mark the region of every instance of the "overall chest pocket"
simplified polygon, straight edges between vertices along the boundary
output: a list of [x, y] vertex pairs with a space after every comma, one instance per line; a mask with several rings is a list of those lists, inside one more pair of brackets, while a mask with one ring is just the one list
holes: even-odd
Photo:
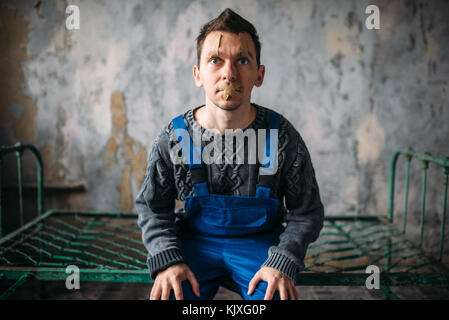
[[265, 224], [267, 220], [267, 209], [264, 207], [240, 207], [232, 208], [203, 205], [201, 209], [201, 219], [206, 223], [210, 225], [219, 227], [244, 228], [259, 227]]

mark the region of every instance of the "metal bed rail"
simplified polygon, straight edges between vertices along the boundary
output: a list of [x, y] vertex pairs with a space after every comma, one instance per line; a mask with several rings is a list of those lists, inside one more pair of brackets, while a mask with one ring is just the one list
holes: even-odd
[[36, 147], [30, 144], [22, 144], [20, 141], [13, 146], [0, 146], [0, 239], [3, 235], [3, 226], [2, 221], [3, 217], [2, 200], [2, 178], [3, 160], [5, 156], [9, 153], [15, 153], [17, 159], [18, 179], [19, 201], [19, 208], [20, 226], [23, 226], [24, 222], [23, 203], [23, 191], [22, 168], [22, 159], [23, 153], [27, 150], [31, 151], [35, 158], [36, 163], [37, 167], [37, 215], [40, 216], [43, 211], [43, 175], [44, 177], [43, 169], [42, 158], [40, 153]]
[[429, 153], [417, 153], [410, 147], [406, 149], [400, 149], [394, 152], [390, 162], [388, 208], [388, 221], [393, 222], [395, 194], [395, 184], [396, 166], [399, 156], [404, 156], [406, 160], [406, 171], [404, 192], [404, 209], [402, 225], [402, 232], [406, 234], [406, 230], [408, 207], [408, 198], [410, 174], [410, 165], [413, 159], [418, 160], [421, 164], [422, 179], [421, 184], [421, 190], [420, 227], [419, 245], [423, 245], [424, 218], [426, 207], [427, 179], [427, 172], [430, 164], [438, 165], [442, 168], [443, 180], [443, 195], [441, 215], [441, 224], [438, 261], [442, 262], [444, 244], [445, 230], [445, 224], [447, 204], [448, 179], [449, 173], [449, 157], [441, 158], [434, 157]]
[[[449, 158], [435, 158], [428, 154], [415, 153], [411, 148], [396, 150], [390, 161], [389, 178], [388, 211], [387, 215], [329, 216], [325, 217], [325, 224], [318, 240], [310, 245], [305, 261], [307, 267], [296, 279], [296, 285], [357, 286], [364, 286], [367, 276], [365, 270], [368, 265], [376, 264], [382, 267], [381, 278], [381, 288], [387, 297], [393, 299], [397, 298], [387, 287], [392, 286], [440, 286], [449, 288], [449, 272], [447, 266], [442, 265], [449, 166]], [[1, 229], [1, 200], [2, 194], [1, 167], [4, 156], [11, 152], [16, 154], [18, 163], [18, 174], [20, 227], [7, 235], [0, 235], [0, 281], [11, 280], [17, 281], [1, 295], [0, 299], [6, 298], [29, 279], [44, 280], [64, 280], [67, 276], [65, 269], [68, 265], [76, 264], [80, 266], [80, 281], [109, 282], [129, 282], [152, 283], [146, 266], [146, 252], [143, 246], [139, 229], [136, 224], [137, 213], [91, 211], [55, 210], [43, 211], [43, 168], [40, 153], [34, 146], [18, 143], [11, 147], [0, 147], [0, 231]], [[430, 162], [443, 167], [444, 182], [443, 187], [442, 220], [438, 260], [423, 251], [422, 244], [426, 194], [427, 170]], [[422, 180], [420, 243], [414, 243], [405, 235], [408, 197], [410, 163], [413, 158], [422, 162]], [[21, 157], [25, 150], [30, 150], [35, 156], [37, 164], [37, 197], [38, 216], [29, 222], [23, 221], [22, 175]], [[407, 158], [403, 226], [401, 231], [393, 224], [396, 165], [400, 154]]]

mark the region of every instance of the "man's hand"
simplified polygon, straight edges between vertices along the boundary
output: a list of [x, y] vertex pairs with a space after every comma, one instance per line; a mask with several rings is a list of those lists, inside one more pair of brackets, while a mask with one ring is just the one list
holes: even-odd
[[196, 296], [200, 297], [199, 289], [199, 285], [193, 273], [187, 265], [183, 263], [173, 265], [162, 271], [157, 274], [155, 281], [150, 294], [150, 300], [169, 300], [170, 292], [173, 288], [176, 300], [183, 300], [183, 293], [181, 283], [182, 281], [187, 280], [189, 281], [191, 285]]
[[253, 277], [249, 284], [248, 295], [251, 295], [259, 282], [260, 280], [266, 281], [268, 285], [264, 299], [265, 300], [271, 300], [276, 290], [279, 291], [280, 296], [281, 300], [298, 300], [297, 292], [295, 288], [295, 284], [293, 280], [289, 278], [279, 271], [273, 268], [263, 266]]

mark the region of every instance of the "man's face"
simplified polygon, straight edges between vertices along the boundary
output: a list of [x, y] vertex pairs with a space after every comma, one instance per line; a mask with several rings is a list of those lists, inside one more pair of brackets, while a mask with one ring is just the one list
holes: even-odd
[[246, 32], [237, 34], [223, 31], [213, 31], [207, 35], [204, 41], [200, 59], [200, 66], [194, 66], [193, 70], [196, 86], [204, 88], [206, 96], [206, 102], [211, 102], [216, 106], [226, 110], [233, 110], [242, 105], [249, 105], [251, 97], [251, 92], [254, 85], [258, 87], [262, 85], [265, 70], [263, 66], [257, 66], [255, 46], [250, 35]]

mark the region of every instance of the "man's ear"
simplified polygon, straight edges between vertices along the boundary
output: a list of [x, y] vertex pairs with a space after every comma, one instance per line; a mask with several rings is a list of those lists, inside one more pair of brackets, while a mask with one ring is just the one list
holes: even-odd
[[254, 86], [259, 87], [262, 85], [264, 79], [265, 71], [265, 67], [264, 65], [260, 65], [258, 69], [258, 74], [257, 79]]
[[200, 88], [200, 87], [204, 87], [203, 86], [200, 76], [200, 71], [198, 66], [196, 65], [194, 65], [193, 68], [193, 74], [195, 82], [195, 85]]

